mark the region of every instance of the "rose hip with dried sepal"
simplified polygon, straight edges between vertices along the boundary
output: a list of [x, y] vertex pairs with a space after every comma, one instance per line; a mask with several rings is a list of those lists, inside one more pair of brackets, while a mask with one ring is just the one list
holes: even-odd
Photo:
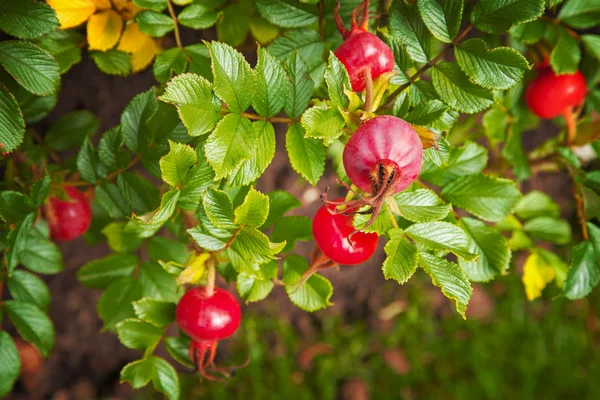
[[60, 242], [72, 240], [84, 234], [91, 224], [92, 214], [91, 208], [84, 194], [74, 187], [68, 186], [64, 188], [67, 199], [65, 200], [54, 197], [50, 197], [44, 208], [47, 221], [49, 226], [50, 234], [53, 240]]

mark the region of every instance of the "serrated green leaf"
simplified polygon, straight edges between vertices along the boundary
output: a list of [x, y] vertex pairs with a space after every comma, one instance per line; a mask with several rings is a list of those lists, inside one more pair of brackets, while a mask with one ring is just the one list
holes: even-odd
[[4, 307], [10, 320], [22, 338], [36, 347], [44, 357], [48, 357], [51, 350], [54, 345], [55, 337], [54, 329], [51, 322], [46, 314], [39, 309], [36, 305], [30, 303], [19, 301], [11, 300], [4, 302]]
[[489, 90], [473, 84], [456, 63], [445, 62], [435, 65], [432, 70], [432, 79], [435, 90], [441, 99], [454, 109], [461, 112], [469, 114], [475, 113], [484, 110], [493, 104], [493, 95]]
[[236, 3], [232, 3], [223, 8], [217, 23], [217, 37], [220, 42], [226, 43], [232, 46], [240, 46], [245, 42], [249, 32], [248, 14], [242, 5]]
[[50, 293], [48, 288], [42, 280], [36, 276], [28, 272], [21, 270], [16, 270], [6, 281], [9, 291], [13, 299], [18, 301], [30, 303], [35, 305], [45, 312], [47, 312], [50, 304]]
[[407, 51], [411, 58], [414, 62], [425, 63], [430, 59], [432, 51], [433, 38], [430, 32], [426, 27], [418, 12], [416, 4], [408, 4], [401, 0], [394, 0], [390, 13], [389, 26], [389, 33], [402, 41], [406, 46]]
[[226, 254], [237, 272], [263, 279], [264, 277], [259, 266], [269, 262], [275, 258], [275, 254], [279, 253], [285, 245], [285, 243], [274, 244], [270, 242], [268, 237], [261, 232], [251, 227], [243, 226], [240, 230], [229, 248], [227, 249]]
[[218, 12], [207, 7], [201, 4], [191, 4], [183, 9], [179, 14], [177, 18], [178, 22], [182, 25], [194, 29], [206, 29], [214, 25], [217, 21], [219, 14]]
[[125, 171], [120, 173], [117, 180], [118, 189], [123, 198], [132, 209], [142, 213], [151, 211], [157, 207], [159, 203], [159, 191], [154, 185], [144, 178], [137, 174], [129, 171]]
[[142, 297], [151, 297], [159, 300], [163, 300], [172, 302], [176, 302], [181, 295], [179, 288], [170, 273], [164, 270], [158, 262], [141, 263], [139, 278], [140, 285], [142, 286]]
[[255, 149], [253, 149], [251, 158], [243, 161], [238, 170], [231, 175], [229, 181], [232, 186], [245, 186], [253, 182], [259, 178], [270, 164], [275, 154], [276, 148], [275, 135], [275, 131], [272, 124], [266, 121], [256, 121], [251, 124], [257, 136]]
[[290, 210], [301, 206], [300, 201], [296, 199], [293, 195], [287, 192], [278, 190], [267, 193], [270, 203], [269, 215], [260, 229], [266, 229], [286, 214]]
[[142, 297], [142, 286], [139, 281], [131, 277], [124, 277], [117, 280], [113, 280], [106, 290], [99, 299], [97, 307], [98, 313], [104, 324], [103, 329], [108, 330], [114, 330], [116, 325], [121, 321], [127, 318], [134, 317], [135, 315], [132, 303]]
[[346, 89], [351, 91], [350, 79], [346, 68], [338, 59], [333, 52], [330, 51], [329, 55], [328, 66], [325, 72], [324, 78], [327, 84], [328, 91], [330, 100], [334, 106], [340, 107], [343, 109], [347, 109], [350, 103], [348, 98], [345, 93]]
[[[284, 65], [290, 81], [290, 85], [284, 107], [287, 115], [291, 118], [296, 118], [300, 116], [308, 106], [314, 87], [314, 85], [308, 73], [307, 66], [298, 52], [295, 51], [286, 58]], [[318, 41], [321, 38], [317, 34]], [[322, 43], [317, 43], [322, 46]]]
[[596, 255], [593, 247], [591, 241], [585, 241], [578, 244], [573, 248], [572, 255], [571, 267], [567, 275], [565, 283], [564, 292], [566, 297], [572, 300], [583, 298], [589, 294], [593, 288], [597, 286], [600, 281], [600, 272]]
[[142, 8], [150, 9], [154, 11], [162, 11], [167, 8], [168, 2], [168, 0], [133, 0], [133, 3], [138, 6]]
[[498, 275], [504, 275], [510, 266], [511, 255], [506, 238], [495, 229], [478, 220], [470, 218], [462, 218], [459, 222], [469, 238], [469, 252], [479, 255], [478, 259], [470, 262], [459, 260], [459, 264], [470, 280], [478, 282], [486, 282], [491, 280]]
[[306, 138], [322, 139], [325, 145], [327, 146], [331, 144], [339, 137], [343, 134], [343, 129], [345, 125], [344, 119], [337, 109], [328, 104], [324, 104], [324, 105], [312, 107], [308, 109], [303, 113], [301, 123], [306, 132], [305, 135]]
[[197, 162], [196, 153], [191, 146], [175, 142], [169, 141], [170, 151], [168, 154], [161, 158], [160, 163], [162, 177], [164, 181], [173, 187], [180, 185], [183, 182], [191, 168]]
[[203, 203], [204, 209], [208, 218], [212, 224], [219, 228], [226, 229], [236, 229], [237, 225], [234, 221], [235, 218], [233, 209], [233, 205], [228, 194], [225, 192], [211, 188], [208, 188], [203, 199]]
[[99, 70], [106, 74], [111, 75], [128, 76], [131, 72], [130, 54], [113, 49], [105, 52], [97, 51], [91, 51], [90, 56], [94, 61]]
[[127, 319], [116, 325], [119, 341], [125, 346], [132, 349], [143, 350], [156, 344], [160, 340], [163, 330], [149, 323], [133, 319]]
[[510, 35], [516, 40], [528, 44], [532, 44], [537, 42], [542, 39], [546, 31], [547, 23], [541, 18], [532, 21], [524, 24], [518, 25], [513, 26], [510, 30]]
[[532, 21], [541, 16], [545, 7], [545, 0], [481, 0], [476, 4], [471, 13], [470, 21], [478, 29], [488, 33], [499, 34], [508, 30], [511, 26]]
[[521, 218], [527, 220], [535, 217], [546, 216], [558, 218], [560, 214], [560, 207], [554, 202], [550, 196], [540, 191], [533, 191], [526, 194], [516, 206], [514, 212]]
[[571, 74], [577, 72], [581, 58], [581, 50], [577, 41], [565, 28], [559, 28], [559, 38], [550, 55], [550, 64], [557, 75], [564, 74]]
[[439, 166], [432, 169], [423, 168], [421, 172], [421, 178], [439, 186], [444, 186], [459, 177], [475, 174], [482, 172], [487, 164], [488, 158], [487, 150], [484, 147], [469, 141], [460, 147], [451, 148], [448, 160], [446, 165]]
[[145, 297], [133, 303], [134, 310], [138, 318], [159, 328], [163, 328], [172, 323], [175, 319], [175, 313], [176, 305], [170, 302], [154, 299], [149, 297]]
[[17, 379], [18, 379], [21, 367], [21, 360], [17, 349], [11, 336], [5, 331], [0, 331], [0, 396], [5, 396], [11, 391]]
[[325, 149], [321, 141], [314, 139], [305, 137], [305, 131], [301, 124], [296, 123], [289, 126], [286, 136], [286, 147], [292, 168], [297, 172], [314, 186], [315, 186], [322, 175], [325, 167]]
[[596, 0], [569, 0], [565, 2], [558, 15], [559, 20], [574, 28], [583, 29], [590, 28], [598, 24], [598, 21], [600, 17], [600, 8]]
[[155, 89], [151, 89], [135, 96], [127, 105], [121, 117], [121, 129], [123, 133], [127, 147], [135, 154], [140, 153], [148, 147], [152, 137], [151, 130], [148, 124], [151, 119], [158, 110], [158, 104]]
[[130, 254], [113, 254], [106, 257], [89, 262], [80, 268], [77, 272], [77, 278], [86, 287], [97, 289], [105, 289], [118, 279], [132, 276], [139, 262], [138, 258], [134, 255]]
[[172, 31], [175, 27], [175, 23], [172, 18], [164, 14], [150, 10], [145, 10], [136, 15], [136, 20], [141, 32], [153, 37], [161, 37]]
[[202, 146], [197, 146], [196, 150], [198, 162], [188, 173], [183, 183], [180, 196], [178, 202], [178, 207], [185, 210], [194, 211], [196, 210], [207, 188], [213, 183], [215, 175], [212, 169], [205, 159]]
[[95, 191], [95, 198], [96, 200], [108, 214], [111, 218], [118, 219], [127, 217], [132, 214], [132, 210], [120, 193], [116, 185], [108, 182], [104, 182], [96, 186]]
[[508, 137], [505, 145], [502, 151], [502, 155], [513, 167], [513, 172], [519, 181], [525, 180], [531, 176], [531, 170], [528, 155], [525, 151], [523, 144], [522, 134], [523, 133], [512, 124], [508, 128]]
[[459, 227], [447, 222], [429, 222], [425, 223], [419, 223], [409, 226], [405, 231], [409, 238], [428, 249], [433, 250], [442, 250], [449, 251], [466, 261], [472, 261], [476, 259], [477, 255], [469, 251], [469, 241], [465, 232]]
[[179, 400], [180, 386], [178, 374], [172, 366], [168, 362], [161, 358], [156, 357], [152, 357], [153, 366], [152, 379], [153, 384], [156, 390], [166, 395], [169, 400]]
[[287, 78], [286, 73], [279, 61], [265, 49], [259, 47], [258, 54], [258, 62], [255, 70], [257, 89], [251, 104], [258, 114], [267, 117], [272, 117], [278, 114], [283, 107], [288, 94], [289, 81]]
[[421, 252], [419, 255], [419, 264], [431, 278], [434, 285], [441, 288], [443, 294], [453, 302], [457, 310], [465, 320], [466, 318], [466, 312], [468, 303], [472, 294], [473, 290], [467, 277], [458, 265], [445, 259], [439, 258], [428, 253]]
[[233, 112], [240, 113], [246, 110], [251, 103], [255, 91], [256, 81], [255, 75], [250, 66], [241, 53], [238, 52], [228, 45], [217, 42], [213, 42], [208, 45], [212, 62], [212, 67], [214, 78], [214, 92], [227, 106]]
[[142, 240], [132, 234], [125, 231], [125, 223], [121, 222], [114, 222], [105, 226], [101, 231], [106, 238], [109, 246], [113, 251], [120, 253], [129, 253], [135, 251], [142, 244]]
[[527, 61], [522, 55], [512, 48], [503, 46], [488, 50], [484, 41], [480, 39], [476, 38], [465, 41], [456, 47], [454, 52], [457, 62], [460, 67], [472, 81], [479, 85], [489, 89], [507, 89], [513, 86], [521, 80], [526, 70], [530, 67]]
[[46, 144], [55, 150], [61, 151], [81, 146], [85, 139], [94, 135], [99, 127], [100, 121], [94, 114], [86, 110], [78, 110], [65, 115], [53, 123], [47, 131], [44, 139]]
[[148, 384], [152, 378], [153, 366], [152, 358], [147, 359], [143, 359], [132, 362], [128, 364], [123, 367], [120, 373], [120, 381], [125, 383], [125, 381], [129, 382], [134, 389], [138, 389]]
[[416, 105], [404, 118], [406, 121], [419, 126], [431, 126], [442, 118], [449, 107], [439, 100], [432, 100], [428, 101], [424, 101]]
[[90, 137], [85, 137], [82, 145], [78, 153], [76, 161], [77, 169], [83, 179], [91, 183], [95, 183], [98, 179], [97, 169], [98, 163], [98, 157], [96, 151], [93, 147]]
[[581, 35], [581, 39], [586, 51], [592, 55], [596, 58], [600, 60], [600, 35], [585, 34], [587, 35]]
[[175, 240], [162, 237], [156, 236], [149, 239], [147, 243], [148, 254], [151, 260], [156, 261], [160, 260], [166, 262], [173, 261], [181, 265], [185, 264], [190, 254], [190, 252], [185, 244]]
[[309, 218], [302, 216], [287, 216], [281, 218], [276, 222], [272, 233], [271, 234], [270, 239], [275, 242], [286, 242], [286, 245], [281, 252], [285, 253], [293, 250], [297, 241], [307, 241], [312, 240], [312, 222]]
[[425, 24], [429, 30], [437, 39], [446, 43], [451, 43], [460, 28], [462, 15], [464, 4], [464, 0], [418, 0], [417, 3], [419, 12]]
[[126, 232], [135, 233], [139, 238], [144, 238], [152, 236], [162, 227], [173, 214], [179, 197], [180, 192], [176, 190], [171, 190], [163, 195], [160, 206], [157, 210], [140, 216], [133, 216], [126, 226]]
[[4, 41], [0, 43], [0, 63], [9, 74], [21, 85], [30, 92], [41, 96], [45, 96], [55, 93], [58, 89], [61, 81], [59, 65], [50, 53], [31, 43], [20, 41]]
[[450, 202], [457, 206], [466, 210], [479, 218], [492, 222], [499, 221], [510, 213], [521, 199], [521, 195], [514, 182], [507, 179], [495, 178], [482, 174], [460, 177], [450, 183], [442, 189], [441, 195]]
[[0, 120], [4, 122], [0, 126], [0, 143], [3, 145], [1, 151], [7, 153], [11, 152], [19, 146], [23, 140], [25, 129], [25, 123], [23, 115], [15, 97], [10, 93], [6, 87], [0, 84]]
[[293, 28], [309, 26], [317, 21], [317, 8], [313, 5], [303, 4], [299, 2], [290, 0], [256, 0], [256, 6], [261, 15], [268, 21], [275, 25], [285, 28]]
[[236, 283], [237, 292], [241, 298], [248, 303], [260, 301], [267, 297], [274, 287], [274, 283], [270, 280], [277, 278], [278, 270], [278, 263], [274, 261], [260, 266], [264, 279], [260, 280], [253, 276], [248, 276], [241, 274], [238, 275]]
[[60, 25], [54, 11], [49, 5], [31, 0], [17, 2], [6, 2], [0, 3], [0, 29], [6, 33], [21, 39], [34, 39], [49, 33]]
[[449, 204], [445, 204], [433, 191], [426, 189], [419, 189], [414, 191], [400, 193], [394, 196], [394, 199], [402, 216], [412, 222], [424, 222], [440, 220], [445, 218], [452, 208]]
[[186, 53], [190, 59], [189, 64], [187, 69], [189, 73], [197, 74], [205, 78], [212, 83], [213, 77], [212, 71], [209, 52], [207, 47], [205, 43], [198, 43], [196, 44], [184, 47]]
[[300, 288], [293, 286], [299, 282], [303, 274], [309, 267], [307, 261], [303, 258], [297, 255], [290, 255], [284, 260], [283, 275], [283, 280], [286, 284], [285, 289], [292, 303], [306, 311], [313, 312], [332, 305], [330, 300], [333, 293], [333, 288], [330, 282], [325, 278], [316, 274], [312, 275]]
[[571, 227], [567, 221], [547, 216], [540, 216], [531, 219], [524, 224], [524, 231], [534, 237], [558, 244], [566, 244], [570, 242], [572, 237], [571, 232]]
[[486, 136], [494, 146], [502, 142], [506, 139], [509, 117], [507, 113], [499, 108], [493, 107], [484, 113], [482, 122], [484, 127]]
[[30, 196], [31, 200], [36, 207], [41, 207], [46, 200], [48, 196], [51, 183], [51, 179], [49, 175], [44, 175], [44, 177], [36, 181], [32, 184], [30, 192]]
[[385, 245], [384, 250], [386, 254], [386, 258], [382, 266], [383, 272], [386, 279], [393, 279], [402, 284], [408, 281], [415, 271], [417, 267], [418, 255], [418, 249], [410, 243], [404, 236], [403, 230], [397, 228], [389, 231], [390, 240]]
[[[294, 68], [303, 70], [307, 67], [313, 67], [322, 62], [322, 55], [324, 51], [325, 45], [320, 36], [317, 32], [311, 29], [298, 29], [289, 31], [286, 34], [275, 39], [268, 48], [270, 53], [280, 60], [286, 60], [288, 73], [291, 71], [289, 69], [300, 62], [306, 67], [300, 68], [297, 66]], [[296, 82], [300, 82], [300, 76], [304, 76], [308, 75], [308, 71], [291, 74], [297, 76]], [[295, 59], [296, 55], [299, 58]]]
[[35, 210], [29, 196], [22, 193], [10, 190], [5, 190], [0, 193], [0, 218], [7, 222], [18, 222], [24, 219], [27, 215]]
[[265, 222], [269, 212], [269, 198], [264, 194], [251, 187], [242, 204], [235, 209], [235, 224], [240, 225], [245, 225], [257, 228], [261, 226]]
[[[21, 248], [18, 257], [23, 266], [33, 272], [41, 274], [56, 274], [64, 269], [61, 250], [53, 242], [48, 239], [46, 230], [46, 237], [36, 229], [32, 229], [29, 233], [25, 247]], [[37, 228], [40, 226], [40, 222], [35, 227]]]
[[153, 72], [156, 80], [162, 83], [166, 83], [173, 75], [178, 75], [184, 72], [188, 63], [185, 53], [180, 48], [176, 47], [164, 51], [157, 56], [153, 64]]
[[122, 148], [124, 142], [124, 138], [120, 126], [116, 126], [103, 133], [98, 144], [98, 158], [103, 167], [109, 172], [112, 172], [125, 167], [129, 163], [131, 158], [128, 151]]
[[29, 249], [31, 235], [35, 215], [34, 213], [30, 213], [15, 226], [8, 234], [6, 244], [7, 249], [4, 254], [4, 259], [8, 274], [12, 274], [19, 261], [28, 267], [29, 262], [23, 260], [23, 253]]
[[190, 343], [190, 339], [186, 337], [167, 337], [164, 341], [164, 345], [170, 355], [179, 363], [187, 367], [192, 368], [194, 367], [190, 359], [189, 355]]

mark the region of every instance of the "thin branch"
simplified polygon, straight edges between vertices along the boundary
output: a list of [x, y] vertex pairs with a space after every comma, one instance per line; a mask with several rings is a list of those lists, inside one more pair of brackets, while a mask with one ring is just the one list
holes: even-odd
[[183, 46], [181, 39], [179, 28], [179, 22], [175, 13], [174, 6], [173, 8], [172, 0], [168, 0], [167, 4], [168, 6], [169, 13], [174, 22], [174, 33], [177, 46], [179, 47], [188, 61], [191, 62], [192, 60], [187, 54]]
[[[266, 121], [274, 123], [279, 123], [290, 124], [301, 121], [299, 118], [294, 119], [285, 117], [264, 117], [256, 114], [244, 112], [239, 114], [239, 115], [252, 120], [259, 120]], [[225, 115], [231, 113], [231, 111], [225, 108], [221, 109], [221, 114]]]

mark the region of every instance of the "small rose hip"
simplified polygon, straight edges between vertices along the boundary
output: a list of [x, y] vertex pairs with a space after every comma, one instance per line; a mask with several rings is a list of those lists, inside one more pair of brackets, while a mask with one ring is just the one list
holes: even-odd
[[580, 104], [585, 100], [587, 89], [586, 81], [582, 73], [578, 71], [572, 74], [564, 74], [558, 75], [548, 66], [542, 66], [537, 77], [532, 80], [527, 87], [526, 100], [529, 107], [535, 114], [542, 118], [549, 119], [564, 115]]
[[45, 206], [45, 213], [52, 239], [59, 242], [72, 240], [84, 234], [91, 224], [92, 214], [91, 208], [84, 194], [71, 185], [64, 188], [68, 200], [59, 199], [51, 196]]

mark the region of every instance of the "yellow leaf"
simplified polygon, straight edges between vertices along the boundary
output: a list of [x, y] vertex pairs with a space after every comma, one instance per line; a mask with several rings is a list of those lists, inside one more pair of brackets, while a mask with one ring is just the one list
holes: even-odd
[[153, 39], [148, 36], [144, 35], [145, 37], [141, 47], [138, 51], [133, 53], [131, 57], [132, 72], [135, 73], [140, 71], [144, 69], [152, 62], [154, 58], [160, 51], [160, 49]]
[[48, 0], [47, 4], [51, 6], [55, 11], [60, 24], [60, 29], [67, 29], [75, 27], [85, 22], [96, 10], [94, 0]]
[[127, 25], [119, 43], [118, 50], [129, 53], [135, 53], [141, 50], [146, 40], [147, 36], [140, 31], [137, 23], [131, 23]]
[[129, 0], [112, 0], [113, 4], [116, 9], [123, 17], [126, 21], [133, 19], [143, 8], [138, 7]]
[[542, 291], [554, 278], [554, 271], [551, 265], [550, 265], [536, 252], [532, 252], [527, 259], [524, 266], [524, 273], [522, 279], [528, 300], [531, 301], [540, 296], [541, 296]]
[[193, 253], [190, 257], [185, 264], [185, 269], [181, 273], [176, 280], [177, 284], [181, 285], [186, 284], [195, 284], [199, 282], [202, 277], [203, 277], [206, 265], [205, 266], [206, 261], [210, 258], [210, 253], [205, 253], [199, 254]]
[[110, 0], [89, 0], [95, 5], [98, 10], [107, 10], [112, 8]]
[[117, 42], [120, 38], [123, 26], [123, 21], [117, 12], [110, 10], [94, 14], [89, 20], [87, 25], [88, 41], [90, 50], [96, 50], [105, 51], [111, 49]]
[[272, 41], [277, 36], [279, 32], [279, 28], [260, 17], [250, 16], [248, 22], [253, 36], [261, 45], [265, 45]]

